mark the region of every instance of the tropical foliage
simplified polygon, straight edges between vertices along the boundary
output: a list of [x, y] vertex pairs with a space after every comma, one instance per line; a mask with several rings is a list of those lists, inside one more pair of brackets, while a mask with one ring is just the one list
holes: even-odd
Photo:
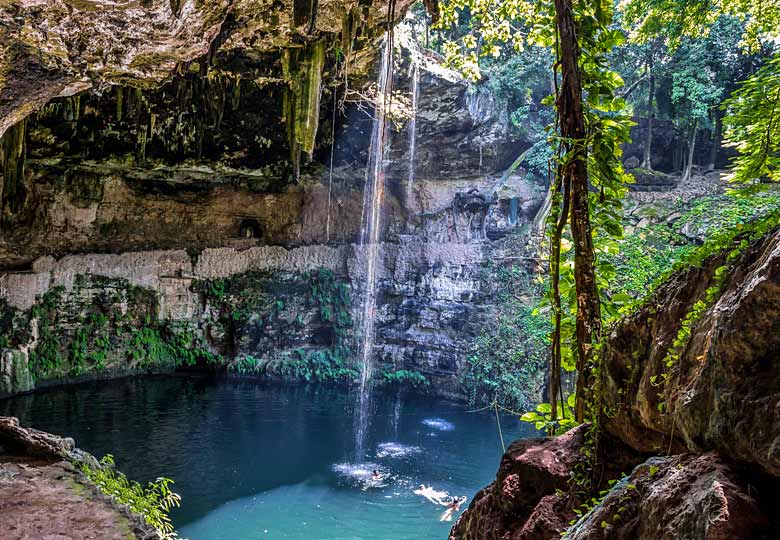
[[[780, 7], [754, 0], [624, 0], [615, 12], [612, 2], [597, 0], [587, 2], [514, 0], [450, 0], [443, 3], [438, 27], [450, 36], [442, 48], [451, 64], [475, 80], [492, 73], [501, 88], [511, 77], [496, 67], [499, 58], [545, 57], [528, 49], [539, 48], [550, 52], [547, 77], [553, 93], [541, 102], [555, 112], [546, 128], [552, 203], [547, 229], [550, 275], [546, 302], [552, 317], [549, 403], [526, 415], [525, 419], [554, 432], [586, 418], [598, 429], [597, 373], [599, 356], [595, 353], [605, 325], [636, 303], [632, 292], [681, 264], [693, 264], [702, 251], [683, 241], [675, 248], [676, 231], [659, 225], [624, 240], [621, 200], [630, 179], [622, 172], [620, 145], [627, 141], [634, 109], [648, 115], [644, 167], [652, 168], [649, 156], [653, 119], [658, 113], [674, 121], [687, 140], [682, 179], [691, 176], [701, 131], [709, 132], [711, 152], [706, 165], [714, 168], [721, 138], [739, 151], [732, 177], [755, 188], [780, 179], [780, 63], [777, 51], [780, 34]], [[761, 223], [772, 223], [774, 199], [753, 200], [746, 196], [725, 202], [723, 209], [725, 216], [739, 216], [711, 226], [707, 250], [727, 246], [768, 201], [769, 212]], [[579, 373], [575, 398], [565, 396], [560, 383], [561, 369]], [[515, 97], [517, 120], [528, 123], [544, 117]], [[695, 220], [702, 206], [693, 206], [684, 220]], [[635, 261], [631, 259], [646, 243], [650, 244]]]

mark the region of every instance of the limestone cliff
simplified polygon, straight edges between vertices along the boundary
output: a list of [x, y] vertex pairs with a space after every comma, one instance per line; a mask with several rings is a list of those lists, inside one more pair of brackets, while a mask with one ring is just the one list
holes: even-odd
[[[187, 365], [230, 367], [235, 372], [287, 378], [352, 377], [356, 314], [362, 292], [363, 254], [359, 244], [365, 173], [369, 155], [377, 56], [388, 20], [401, 17], [408, 3], [398, 1], [392, 18], [385, 3], [323, 2], [310, 14], [297, 2], [263, 9], [260, 2], [156, 2], [117, 6], [98, 2], [10, 3], [1, 13], [15, 24], [9, 47], [33, 47], [56, 84], [38, 76], [26, 82], [16, 72], [35, 73], [28, 65], [9, 65], [6, 83], [8, 115], [26, 109], [25, 119], [6, 132], [0, 268], [3, 394], [53, 382]], [[390, 133], [381, 236], [377, 337], [374, 352], [378, 376], [397, 381], [393, 374], [427, 380], [433, 392], [457, 398], [464, 396], [460, 382], [474, 338], [495, 320], [495, 267], [524, 264], [509, 245], [522, 244], [543, 199], [544, 183], [519, 171], [497, 182], [526, 144], [512, 133], [505, 107], [483, 88], [473, 87], [401, 38], [395, 54], [393, 100], [404, 114], [394, 116]], [[79, 45], [65, 38], [94, 31], [95, 39]], [[413, 124], [409, 112], [415, 81], [418, 89]], [[72, 96], [65, 88], [87, 78]], [[135, 24], [143, 16], [152, 18], [149, 25]]]

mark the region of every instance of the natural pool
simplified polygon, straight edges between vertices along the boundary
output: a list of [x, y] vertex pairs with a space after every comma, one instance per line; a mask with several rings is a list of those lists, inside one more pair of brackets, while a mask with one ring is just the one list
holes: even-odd
[[[394, 392], [377, 392], [374, 397], [364, 470], [380, 469], [388, 479], [375, 485], [354, 468], [353, 408], [355, 396], [340, 388], [321, 386], [273, 386], [253, 382], [189, 376], [156, 376], [83, 384], [42, 391], [0, 402], [0, 413], [18, 416], [25, 425], [75, 438], [78, 446], [98, 456], [113, 453], [119, 469], [142, 483], [160, 476], [172, 477], [183, 506], [171, 514], [181, 536], [192, 540], [297, 539], [316, 540], [445, 540], [452, 523], [438, 521], [444, 509], [411, 492], [420, 484], [432, 485], [436, 489], [470, 497], [494, 477], [502, 450], [493, 412], [469, 412], [459, 404], [415, 396], [406, 397]], [[500, 418], [505, 442], [535, 433], [514, 417]]]

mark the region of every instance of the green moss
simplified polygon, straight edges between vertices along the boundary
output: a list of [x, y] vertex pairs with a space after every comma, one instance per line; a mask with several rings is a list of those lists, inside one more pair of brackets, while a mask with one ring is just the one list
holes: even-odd
[[66, 174], [66, 190], [71, 196], [72, 201], [78, 205], [86, 206], [101, 202], [103, 198], [103, 193], [104, 179], [99, 175], [83, 174], [71, 174]]
[[283, 76], [288, 85], [283, 96], [283, 115], [286, 125], [292, 160], [297, 175], [300, 165], [300, 153], [304, 152], [310, 155], [313, 151], [318, 126], [320, 103], [320, 90], [325, 59], [325, 41], [319, 41], [307, 44], [300, 48], [288, 48], [283, 51], [282, 58]]
[[7, 129], [0, 142], [2, 149], [2, 160], [3, 182], [0, 186], [0, 211], [4, 208], [8, 208], [14, 213], [22, 206], [24, 194], [23, 186], [26, 152], [26, 119], [18, 123]]
[[78, 376], [113, 369], [136, 371], [150, 371], [169, 370], [181, 365], [192, 365], [200, 362], [217, 363], [222, 361], [221, 357], [211, 352], [201, 333], [195, 331], [186, 323], [157, 319], [157, 293], [153, 290], [131, 285], [125, 280], [88, 275], [80, 275], [75, 279], [73, 291], [65, 297], [63, 288], [55, 288], [39, 298], [26, 317], [37, 321], [39, 337], [36, 346], [30, 353], [30, 371], [36, 380]]

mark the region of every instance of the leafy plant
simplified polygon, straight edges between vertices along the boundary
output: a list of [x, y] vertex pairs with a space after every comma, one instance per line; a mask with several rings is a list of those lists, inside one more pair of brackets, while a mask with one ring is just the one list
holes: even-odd
[[417, 371], [400, 369], [395, 371], [387, 370], [382, 371], [380, 379], [383, 383], [388, 384], [409, 385], [413, 387], [428, 386], [429, 382], [423, 374]]
[[110, 497], [116, 502], [128, 506], [130, 510], [143, 516], [146, 523], [153, 527], [164, 540], [178, 538], [169, 516], [169, 511], [174, 507], [179, 507], [181, 499], [179, 495], [171, 490], [172, 480], [164, 477], [158, 478], [153, 482], [149, 482], [145, 488], [137, 482], [130, 480], [122, 473], [115, 469], [115, 463], [112, 455], [108, 454], [101, 459], [98, 467], [90, 467], [87, 463], [82, 464], [80, 470], [101, 492]]
[[522, 265], [487, 266], [482, 276], [483, 286], [494, 293], [495, 302], [491, 312], [491, 323], [485, 325], [475, 340], [467, 358], [468, 364], [461, 377], [460, 381], [471, 405], [475, 407], [496, 403], [508, 409], [523, 410], [533, 406], [542, 384], [544, 368], [547, 361], [548, 339], [550, 327], [548, 318], [534, 311], [532, 306], [542, 293], [540, 285], [530, 276]]
[[548, 433], [562, 434], [579, 424], [575, 419], [574, 414], [575, 398], [574, 394], [570, 394], [560, 409], [560, 416], [553, 417], [551, 413], [553, 409], [549, 403], [542, 403], [538, 405], [534, 411], [524, 413], [520, 418], [521, 421], [534, 424], [536, 430], [542, 430]]

